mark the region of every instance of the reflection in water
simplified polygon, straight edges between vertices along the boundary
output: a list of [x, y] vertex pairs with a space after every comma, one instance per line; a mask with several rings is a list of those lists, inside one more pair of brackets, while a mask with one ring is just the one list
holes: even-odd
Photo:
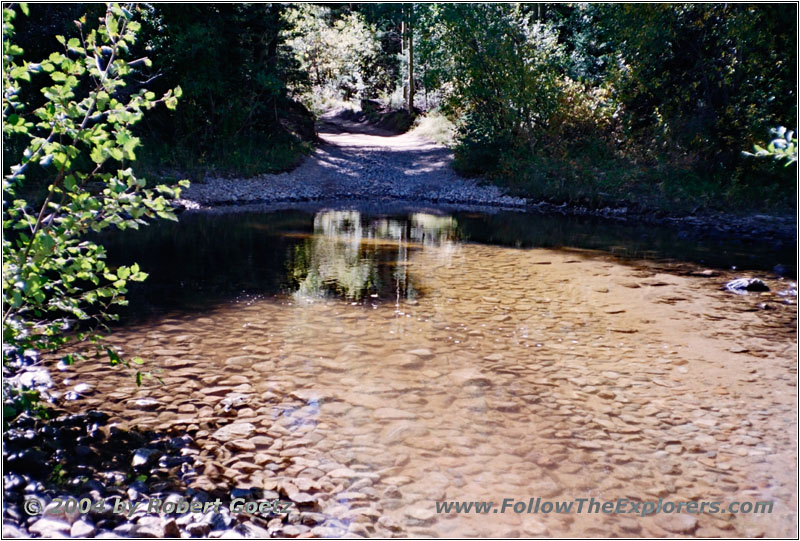
[[437, 257], [447, 258], [465, 242], [528, 248], [555, 247], [600, 250], [635, 259], [671, 258], [719, 268], [771, 268], [780, 263], [794, 273], [795, 246], [775, 247], [767, 243], [747, 244], [734, 239], [726, 241], [684, 239], [666, 228], [639, 227], [613, 222], [572, 217], [500, 212], [494, 215], [413, 213], [385, 216], [353, 212], [291, 210], [268, 213], [255, 211], [224, 213], [182, 213], [179, 223], [163, 221], [137, 231], [116, 232], [105, 239], [111, 265], [137, 263], [150, 275], [145, 283], [130, 284], [130, 305], [121, 316], [152, 315], [169, 308], [205, 309], [244, 294], [260, 296], [301, 290], [310, 298], [325, 294], [343, 295], [357, 301], [375, 294], [384, 299], [405, 298], [410, 286], [418, 297], [421, 290], [418, 283], [410, 283], [403, 262], [422, 246], [436, 247]]
[[314, 217], [314, 234], [295, 247], [289, 266], [289, 281], [296, 296], [307, 300], [334, 295], [342, 296], [349, 300], [360, 300], [366, 297], [383, 297], [393, 293], [396, 303], [401, 299], [411, 300], [417, 298], [418, 292], [408, 275], [409, 252], [418, 246], [433, 245], [448, 248], [453, 246], [457, 238], [457, 223], [454, 218], [420, 213], [413, 214], [408, 220], [382, 218], [369, 220], [356, 211], [322, 211]]

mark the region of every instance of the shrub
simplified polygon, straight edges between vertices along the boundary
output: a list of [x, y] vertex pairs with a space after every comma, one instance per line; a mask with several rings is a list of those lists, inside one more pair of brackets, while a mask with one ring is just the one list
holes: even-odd
[[[110, 308], [124, 304], [127, 282], [145, 280], [146, 274], [135, 264], [113, 268], [106, 265], [104, 247], [91, 240], [93, 235], [113, 225], [121, 230], [145, 225], [150, 218], [176, 219], [168, 200], [179, 196], [180, 188], [161, 185], [149, 190], [144, 179], [135, 176], [128, 164], [135, 159], [139, 139], [133, 136], [130, 128], [143, 117], [143, 112], [160, 103], [174, 109], [181, 94], [179, 86], [159, 98], [145, 89], [129, 91], [125, 79], [148, 59], [128, 61], [124, 58], [139, 29], [134, 6], [109, 4], [103, 16], [93, 24], [84, 17], [76, 22], [80, 37], [56, 37], [63, 49], [36, 63], [23, 59], [23, 50], [13, 42], [14, 10], [6, 6], [3, 11], [3, 83], [4, 147], [23, 149], [4, 173], [3, 188], [3, 311], [4, 365], [17, 352], [27, 350], [46, 351], [69, 350], [62, 359], [69, 364], [84, 355], [87, 343], [108, 355], [111, 364], [126, 363], [113, 348], [103, 346], [99, 332], [115, 317]], [[47, 180], [43, 200], [23, 196], [27, 175], [33, 172]], [[22, 89], [35, 78], [43, 83], [44, 104], [32, 109]], [[137, 382], [141, 382], [142, 372], [136, 372]]]

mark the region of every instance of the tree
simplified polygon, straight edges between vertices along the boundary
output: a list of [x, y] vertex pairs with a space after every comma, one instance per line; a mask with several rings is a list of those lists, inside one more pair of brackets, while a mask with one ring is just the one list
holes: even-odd
[[[134, 43], [140, 26], [135, 5], [107, 4], [103, 15], [93, 22], [85, 16], [76, 21], [77, 37], [55, 36], [62, 49], [36, 62], [25, 59], [23, 50], [13, 42], [16, 11], [12, 5], [3, 8], [3, 121], [4, 147], [23, 148], [3, 174], [3, 284], [4, 364], [10, 364], [21, 350], [67, 351], [63, 361], [71, 363], [92, 349], [104, 351], [112, 364], [126, 363], [113, 348], [103, 346], [100, 331], [116, 317], [111, 308], [124, 305], [127, 282], [145, 280], [146, 274], [135, 264], [110, 268], [105, 261], [105, 249], [95, 240], [96, 234], [112, 226], [121, 230], [146, 225], [151, 218], [177, 219], [168, 201], [180, 195], [180, 187], [158, 186], [151, 190], [143, 178], [137, 178], [128, 164], [135, 160], [139, 140], [130, 129], [151, 109], [161, 102], [173, 110], [181, 93], [180, 86], [159, 97], [143, 88], [133, 92], [126, 88], [126, 79], [140, 67], [150, 65], [148, 58], [125, 59]], [[25, 193], [27, 179], [35, 175], [45, 179], [46, 190], [42, 200]], [[24, 88], [33, 82], [41, 82], [44, 104], [33, 108]], [[27, 6], [21, 4], [18, 9], [27, 14]]]
[[420, 40], [420, 56], [428, 66], [431, 74], [445, 88], [444, 107], [450, 116], [456, 118], [460, 142], [455, 154], [463, 166], [467, 160], [472, 164], [461, 168], [465, 172], [478, 172], [495, 164], [501, 149], [521, 148], [532, 149], [559, 103], [564, 58], [563, 47], [558, 41], [556, 32], [549, 24], [539, 23], [519, 5], [497, 4], [435, 4], [424, 16], [425, 39]]
[[614, 4], [594, 6], [602, 36], [618, 53], [617, 67], [610, 75], [627, 113], [628, 128], [636, 138], [649, 133], [655, 144], [673, 152], [696, 155], [705, 169], [729, 169], [739, 164], [742, 140], [756, 140], [782, 119], [796, 117], [796, 29], [797, 7], [792, 4]]
[[321, 93], [326, 97], [337, 96], [348, 100], [355, 98], [373, 98], [382, 85], [386, 77], [379, 63], [380, 45], [375, 27], [367, 23], [364, 16], [357, 11], [343, 12], [312, 4], [300, 4], [287, 10], [285, 17], [287, 28], [283, 35], [302, 69], [308, 73], [312, 84], [312, 99], [319, 99]]

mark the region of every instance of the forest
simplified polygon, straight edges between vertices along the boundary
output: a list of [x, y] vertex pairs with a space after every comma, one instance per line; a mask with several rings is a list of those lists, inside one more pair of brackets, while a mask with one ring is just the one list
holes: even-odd
[[[779, 160], [753, 159], [754, 145], [762, 147], [796, 127], [796, 7], [790, 4], [345, 4], [143, 4], [135, 9], [140, 26], [128, 58], [149, 57], [148, 65], [137, 65], [126, 93], [143, 87], [159, 95], [179, 85], [184, 93], [175, 110], [154, 109], [134, 129], [143, 142], [136, 167], [170, 178], [187, 174], [197, 179], [210, 171], [241, 177], [291, 169], [314, 144], [314, 117], [339, 104], [375, 100], [390, 109], [406, 109], [411, 116], [397, 125], [406, 129], [414, 122], [455, 149], [455, 168], [466, 176], [478, 176], [516, 193], [560, 203], [631, 204], [677, 212], [697, 209], [793, 208], [794, 169]], [[74, 20], [96, 16], [104, 6], [83, 4], [34, 4], [30, 16], [17, 17], [14, 41], [24, 52], [22, 60], [34, 63], [60, 47], [54, 35], [77, 36]], [[37, 74], [26, 89], [35, 101], [47, 78]]]
[[[237, 538], [772, 537], [797, 537], [797, 3], [3, 3], [3, 537]], [[626, 502], [652, 510], [636, 515], [537, 512], [589, 501], [603, 508]]]

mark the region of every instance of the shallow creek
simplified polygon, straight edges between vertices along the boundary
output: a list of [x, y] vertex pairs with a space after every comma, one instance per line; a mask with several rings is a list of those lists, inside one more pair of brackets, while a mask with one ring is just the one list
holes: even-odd
[[[501, 245], [475, 242], [478, 233], [469, 233], [470, 217], [416, 213], [397, 218], [369, 217], [350, 210], [315, 213], [203, 218], [203, 229], [169, 228], [146, 233], [125, 252], [152, 274], [147, 300], [110, 338], [126, 355], [143, 357], [147, 370], [159, 370], [163, 385], [147, 378], [139, 389], [130, 374], [107, 366], [105, 359], [83, 363], [59, 372], [67, 387], [86, 381], [94, 390], [74, 402], [76, 408], [96, 407], [110, 413], [121, 425], [191, 434], [200, 450], [196, 488], [251, 487], [280, 492], [337, 521], [328, 534], [439, 536], [790, 536], [797, 530], [796, 297], [777, 295], [795, 282], [760, 271], [772, 292], [735, 295], [720, 288], [729, 279], [753, 274], [654, 257], [665, 253], [621, 259], [612, 246], [545, 248], [510, 240]], [[775, 502], [772, 514], [624, 515], [596, 513], [436, 513], [436, 501], [492, 501], [498, 510], [506, 497], [527, 503], [531, 497], [555, 502], [575, 499], [657, 501]], [[225, 226], [236, 222], [235, 236]]]

